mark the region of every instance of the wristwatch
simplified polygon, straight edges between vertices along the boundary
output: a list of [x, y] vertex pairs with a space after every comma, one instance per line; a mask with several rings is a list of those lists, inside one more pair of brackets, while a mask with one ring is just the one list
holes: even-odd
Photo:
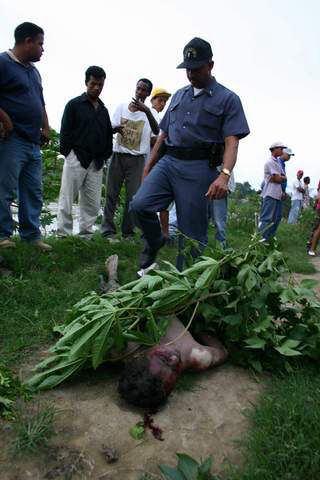
[[225, 168], [224, 167], [221, 171], [221, 173], [223, 173], [229, 177], [231, 176], [231, 171], [229, 169]]

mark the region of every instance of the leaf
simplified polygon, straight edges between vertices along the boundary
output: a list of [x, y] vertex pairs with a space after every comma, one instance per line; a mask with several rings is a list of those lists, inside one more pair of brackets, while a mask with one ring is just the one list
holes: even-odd
[[318, 281], [314, 279], [303, 279], [300, 283], [302, 287], [309, 289], [312, 289], [317, 287], [318, 283]]
[[259, 332], [264, 331], [268, 329], [269, 328], [272, 321], [272, 317], [269, 315], [257, 324], [253, 329], [256, 333], [261, 333]]
[[238, 325], [242, 323], [243, 319], [242, 320], [242, 315], [239, 313], [232, 315], [227, 315], [222, 318], [222, 321], [230, 325]]
[[298, 340], [288, 339], [279, 347], [275, 347], [276, 350], [283, 355], [288, 356], [298, 356], [303, 354], [299, 351], [293, 349], [298, 346], [301, 342]]
[[87, 331], [79, 338], [77, 340], [72, 346], [70, 350], [70, 357], [74, 357], [80, 354], [82, 350], [84, 350], [90, 346], [91, 341], [93, 337], [97, 335], [98, 331], [103, 327], [106, 322], [102, 323], [103, 322], [99, 321]]
[[186, 480], [186, 477], [181, 473], [177, 470], [168, 466], [161, 464], [160, 463], [159, 468], [160, 470], [164, 476], [165, 480]]
[[207, 475], [210, 474], [212, 465], [212, 459], [213, 458], [209, 457], [207, 459], [202, 462], [199, 468], [199, 473], [203, 475]]
[[302, 353], [296, 350], [291, 349], [287, 347], [275, 347], [276, 350], [283, 355], [288, 356], [297, 356], [302, 355]]
[[184, 476], [186, 480], [197, 480], [197, 477], [199, 465], [198, 462], [191, 457], [185, 454], [182, 454], [178, 453], [176, 454], [179, 460], [178, 463], [178, 469]]
[[199, 289], [208, 288], [210, 284], [215, 278], [218, 272], [218, 268], [219, 264], [218, 263], [211, 268], [207, 268], [199, 277], [196, 282], [195, 287], [197, 289]]
[[112, 347], [113, 343], [112, 339], [108, 336], [113, 323], [112, 319], [110, 319], [103, 329], [99, 334], [94, 340], [92, 346], [92, 365], [95, 370], [102, 362], [104, 358], [107, 351]]
[[140, 422], [134, 426], [130, 428], [129, 433], [133, 439], [134, 438], [136, 440], [140, 440], [143, 436], [145, 432], [145, 428]]
[[251, 270], [248, 273], [247, 280], [246, 278], [245, 285], [248, 291], [250, 291], [259, 284], [258, 279], [258, 278], [256, 274]]
[[266, 343], [266, 341], [256, 336], [255, 337], [251, 337], [245, 340], [246, 345], [247, 344], [246, 348], [259, 349], [264, 349], [264, 347]]
[[257, 360], [249, 359], [248, 358], [248, 362], [253, 368], [253, 369], [259, 373], [262, 373], [263, 369], [261, 362]]

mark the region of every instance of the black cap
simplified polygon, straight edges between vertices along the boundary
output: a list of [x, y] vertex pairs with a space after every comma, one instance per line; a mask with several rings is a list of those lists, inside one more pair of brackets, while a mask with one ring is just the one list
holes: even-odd
[[184, 47], [183, 54], [184, 60], [181, 64], [176, 67], [181, 68], [195, 69], [200, 67], [205, 64], [212, 59], [213, 53], [212, 55], [212, 50], [210, 44], [201, 38], [195, 37]]

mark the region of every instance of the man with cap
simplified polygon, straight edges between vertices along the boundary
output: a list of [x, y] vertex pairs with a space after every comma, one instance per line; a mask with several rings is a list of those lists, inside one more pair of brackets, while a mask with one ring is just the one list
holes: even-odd
[[[286, 175], [286, 162], [290, 160], [291, 156], [295, 155], [291, 149], [287, 147], [283, 149], [282, 153], [277, 159], [279, 162], [282, 168], [284, 175]], [[277, 213], [276, 211], [275, 221], [277, 225], [281, 222], [282, 215], [282, 211], [283, 203], [286, 197], [287, 180], [283, 181], [281, 185], [282, 189], [282, 201], [278, 204]]]
[[157, 120], [159, 119], [159, 123], [160, 123], [160, 119], [159, 115], [164, 109], [168, 100], [171, 96], [171, 94], [164, 89], [162, 88], [154, 88], [151, 93], [151, 98], [152, 112]]
[[267, 241], [270, 237], [275, 235], [277, 229], [281, 219], [281, 214], [279, 220], [279, 210], [281, 213], [282, 189], [282, 183], [286, 181], [286, 177], [278, 158], [283, 154], [283, 150], [287, 148], [284, 143], [279, 141], [272, 144], [269, 149], [271, 153], [271, 158], [264, 164], [264, 181], [261, 195], [263, 199], [261, 208], [259, 229], [262, 233], [264, 241]]
[[293, 224], [297, 223], [298, 219], [302, 206], [304, 190], [301, 180], [303, 176], [303, 171], [298, 169], [297, 175], [297, 179], [293, 182], [292, 189], [291, 204], [291, 208], [289, 213], [288, 222], [289, 224]]
[[[190, 85], [179, 90], [173, 95], [170, 105], [160, 125], [161, 132], [151, 154], [150, 160], [145, 169], [146, 177], [130, 205], [144, 234], [146, 245], [141, 257], [141, 267], [146, 268], [155, 261], [158, 250], [163, 246], [164, 241], [156, 212], [167, 208], [171, 201], [175, 200], [179, 230], [185, 235], [205, 245], [208, 239], [208, 200], [222, 198], [227, 195], [229, 178], [236, 161], [239, 140], [249, 134], [249, 129], [239, 97], [234, 93], [218, 83], [211, 73], [213, 66], [211, 45], [201, 38], [194, 38], [185, 47], [183, 52], [184, 60], [177, 68], [185, 68]], [[164, 142], [167, 153], [157, 162], [158, 150]], [[223, 167], [220, 174], [216, 167], [222, 163]]]

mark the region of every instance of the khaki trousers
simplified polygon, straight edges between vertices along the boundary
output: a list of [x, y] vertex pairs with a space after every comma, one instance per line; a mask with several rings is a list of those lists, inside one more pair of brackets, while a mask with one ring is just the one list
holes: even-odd
[[102, 181], [103, 169], [97, 170], [93, 160], [87, 170], [82, 167], [73, 150], [69, 154], [65, 159], [63, 169], [59, 199], [57, 217], [58, 235], [73, 235], [73, 227], [72, 206], [79, 194], [79, 208], [80, 212], [79, 219], [79, 235], [84, 235], [92, 233], [92, 228], [100, 211]]

